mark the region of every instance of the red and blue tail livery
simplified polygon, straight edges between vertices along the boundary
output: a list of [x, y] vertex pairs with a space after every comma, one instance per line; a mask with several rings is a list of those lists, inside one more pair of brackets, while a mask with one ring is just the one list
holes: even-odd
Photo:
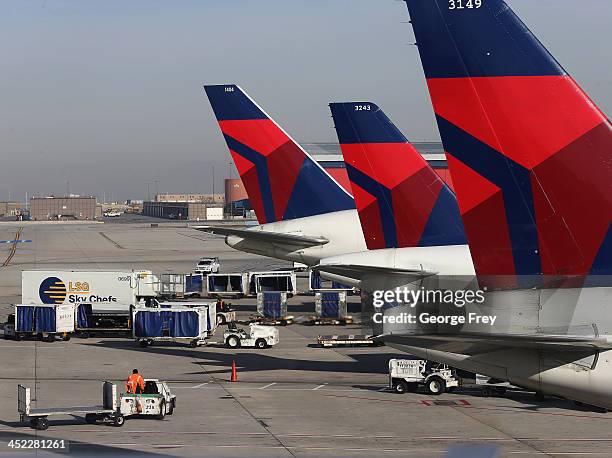
[[245, 187], [260, 224], [311, 216], [345, 210], [354, 209], [354, 199], [237, 85], [209, 85], [204, 87], [228, 147]]
[[537, 276], [568, 277], [612, 274], [612, 127], [609, 121], [503, 0], [406, 0], [439, 129], [446, 153], [476, 271], [480, 276], [503, 275], [510, 279], [510, 283], [520, 286]]
[[456, 198], [452, 192], [378, 106], [370, 102], [330, 103], [332, 115], [349, 176], [354, 197], [368, 249], [395, 248], [467, 244]]

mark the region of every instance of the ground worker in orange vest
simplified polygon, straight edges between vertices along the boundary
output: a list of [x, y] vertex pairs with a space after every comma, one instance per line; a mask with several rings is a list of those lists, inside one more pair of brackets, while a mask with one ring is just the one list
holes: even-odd
[[126, 392], [132, 394], [140, 394], [144, 392], [145, 385], [143, 377], [139, 373], [138, 369], [133, 369], [132, 374], [128, 378], [126, 384]]

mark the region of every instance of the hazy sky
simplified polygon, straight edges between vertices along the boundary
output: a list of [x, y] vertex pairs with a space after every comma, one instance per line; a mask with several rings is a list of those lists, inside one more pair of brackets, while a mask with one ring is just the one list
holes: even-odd
[[[152, 194], [157, 180], [160, 192], [212, 192], [211, 167], [215, 165], [215, 191], [222, 190], [222, 179], [227, 176], [229, 155], [201, 86], [205, 83], [238, 83], [296, 139], [307, 143], [336, 141], [327, 105], [331, 101], [366, 99], [378, 103], [410, 139], [436, 141], [438, 136], [418, 57], [404, 2], [389, 0], [146, 0], [0, 0], [0, 136], [1, 140], [0, 201], [11, 197], [23, 200], [26, 194], [64, 193], [69, 180], [71, 192], [129, 198], [146, 198], [148, 182]], [[612, 111], [612, 60], [609, 25], [612, 20], [612, 0], [508, 0], [512, 7], [607, 114]]]

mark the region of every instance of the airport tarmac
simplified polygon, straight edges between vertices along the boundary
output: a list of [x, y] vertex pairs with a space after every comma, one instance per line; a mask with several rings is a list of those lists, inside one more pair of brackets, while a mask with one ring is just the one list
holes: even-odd
[[[246, 349], [230, 350], [214, 344], [196, 349], [178, 345], [158, 345], [143, 349], [130, 340], [115, 338], [72, 339], [68, 342], [0, 341], [0, 455], [15, 454], [7, 445], [12, 438], [67, 439], [70, 453], [138, 456], [143, 453], [165, 456], [251, 456], [255, 457], [316, 456], [442, 456], [450, 447], [462, 444], [484, 444], [499, 447], [503, 456], [612, 456], [611, 415], [575, 406], [572, 402], [556, 399], [538, 402], [531, 393], [512, 392], [503, 397], [484, 398], [474, 389], [463, 389], [437, 397], [421, 393], [398, 395], [386, 391], [388, 359], [406, 356], [388, 347], [321, 349], [313, 345], [318, 334], [367, 333], [359, 325], [314, 327], [297, 324], [280, 328], [280, 344], [265, 350]], [[0, 273], [0, 318], [3, 322], [12, 302], [19, 301], [21, 269], [150, 269], [157, 272], [190, 272], [201, 255], [219, 255], [222, 270], [229, 271], [283, 267], [288, 263], [238, 252], [226, 246], [222, 238], [207, 235], [177, 223], [159, 222], [157, 229], [145, 220], [133, 223], [24, 224], [0, 224], [0, 240], [12, 240], [21, 226], [20, 239], [32, 241], [17, 244], [13, 254], [10, 243], [0, 245]], [[178, 398], [176, 413], [163, 419], [129, 419], [123, 427], [87, 424], [80, 418], [52, 418], [49, 430], [39, 432], [19, 423], [16, 408], [18, 382], [30, 386], [38, 407], [99, 404], [103, 379], [122, 383], [135, 366], [145, 377], [165, 379]], [[312, 297], [295, 297], [289, 303], [289, 311], [300, 318], [312, 309]], [[254, 299], [240, 300], [239, 320], [247, 317], [254, 309]], [[232, 360], [238, 365], [238, 383], [229, 382]], [[221, 340], [223, 326], [212, 341]]]

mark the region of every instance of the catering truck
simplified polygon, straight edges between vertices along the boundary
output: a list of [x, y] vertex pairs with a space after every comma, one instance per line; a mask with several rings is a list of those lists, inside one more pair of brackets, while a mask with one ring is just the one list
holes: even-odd
[[143, 270], [135, 271], [62, 271], [24, 270], [22, 274], [22, 303], [36, 305], [58, 305], [69, 304], [74, 305], [77, 318], [77, 332], [92, 332], [96, 330], [129, 329], [130, 309], [141, 301], [158, 296], [159, 280], [152, 272]]
[[93, 304], [95, 310], [96, 304], [107, 305], [117, 304], [122, 307], [127, 307], [137, 304], [139, 300], [158, 296], [156, 287], [159, 283], [157, 278], [151, 271], [59, 271], [25, 270], [22, 274], [22, 303], [31, 304], [73, 304], [86, 303]]

